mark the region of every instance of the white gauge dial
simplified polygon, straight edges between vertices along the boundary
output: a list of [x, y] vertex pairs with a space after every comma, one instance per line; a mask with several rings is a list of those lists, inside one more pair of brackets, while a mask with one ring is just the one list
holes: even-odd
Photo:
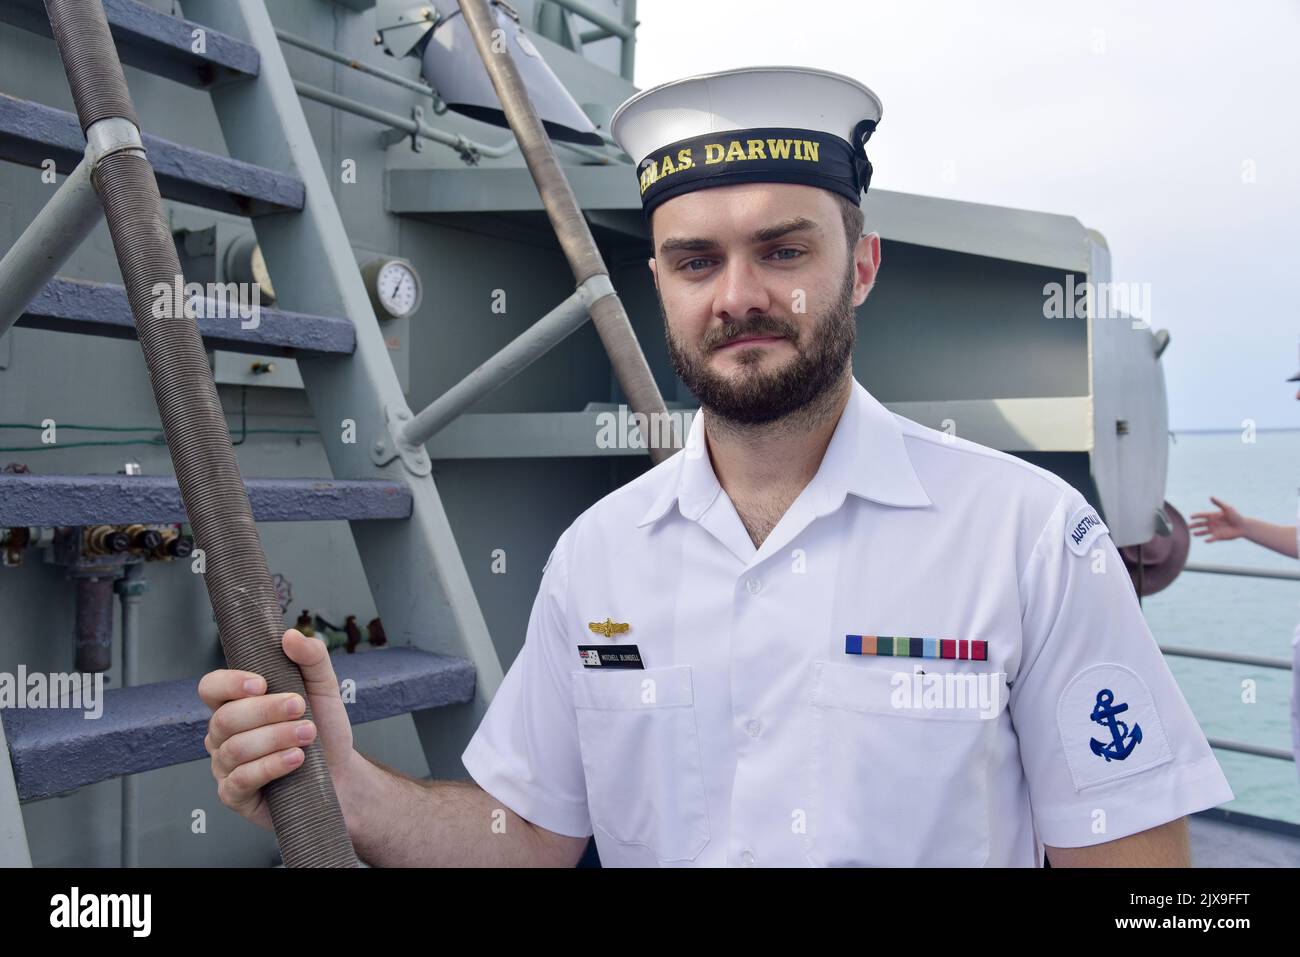
[[401, 318], [409, 316], [418, 309], [422, 298], [420, 279], [411, 264], [401, 260], [388, 260], [380, 264], [373, 275], [373, 294], [379, 306], [392, 317]]

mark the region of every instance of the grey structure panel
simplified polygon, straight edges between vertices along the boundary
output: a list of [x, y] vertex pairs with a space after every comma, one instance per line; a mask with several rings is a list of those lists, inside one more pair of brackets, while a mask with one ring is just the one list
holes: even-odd
[[[102, 0], [106, 16], [122, 63], [198, 88], [210, 88], [232, 80], [257, 76], [261, 59], [253, 47], [225, 34], [204, 28], [203, 53], [195, 52], [194, 30], [200, 29], [199, 24], [163, 13], [135, 0]], [[0, 19], [22, 29], [48, 37], [52, 36], [48, 17], [42, 0], [4, 0], [0, 5]]]
[[[355, 345], [355, 331], [351, 322], [337, 318], [316, 316], [260, 307], [256, 328], [243, 328], [239, 317], [218, 318], [200, 317], [197, 323], [208, 348], [261, 355], [274, 354], [286, 356], [340, 354], [351, 354]], [[124, 287], [113, 284], [57, 278], [49, 283], [29, 305], [17, 324], [21, 327], [130, 339], [137, 338], [134, 321]]]
[[[146, 133], [142, 137], [149, 160], [156, 173], [161, 194], [164, 198], [229, 213], [250, 216], [303, 208], [304, 188], [301, 180], [283, 173], [178, 144]], [[0, 159], [35, 167], [52, 158], [59, 173], [69, 174], [82, 159], [86, 143], [75, 114], [0, 93]]]
[[[63, 526], [141, 522], [178, 523], [188, 520], [175, 478], [166, 476], [4, 474], [0, 474], [0, 526]], [[383, 480], [285, 479], [245, 479], [255, 518], [258, 522], [409, 519], [412, 506], [410, 489], [403, 483]]]
[[[201, 759], [207, 755], [203, 743], [211, 713], [197, 695], [197, 677], [104, 691], [101, 717], [88, 719], [84, 710], [71, 708], [6, 709], [1, 712], [20, 800], [27, 801], [62, 794], [99, 781]], [[356, 702], [347, 706], [349, 718], [354, 725], [410, 712], [468, 702], [474, 698], [475, 673], [472, 664], [462, 659], [397, 647], [350, 654], [336, 652], [332, 657], [339, 681], [355, 680]]]

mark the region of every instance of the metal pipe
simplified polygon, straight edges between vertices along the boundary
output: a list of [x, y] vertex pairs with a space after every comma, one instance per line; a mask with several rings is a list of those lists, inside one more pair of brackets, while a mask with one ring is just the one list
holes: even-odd
[[622, 39], [620, 71], [622, 77], [630, 83], [634, 81], [634, 74], [636, 43], [636, 0], [624, 0], [624, 19], [629, 33]]
[[282, 42], [351, 68], [357, 71], [430, 97], [437, 97], [436, 91], [425, 83], [410, 79], [368, 64], [314, 43], [304, 38], [277, 28], [275, 32], [278, 39]]
[[112, 624], [113, 586], [117, 571], [110, 571], [96, 574], [78, 573], [74, 574], [75, 590], [75, 671], [85, 673], [101, 673], [111, 669], [112, 647]]
[[[132, 687], [139, 683], [138, 629], [139, 611], [147, 586], [142, 562], [128, 565], [124, 576], [115, 583], [115, 590], [119, 598], [121, 630], [121, 687]], [[139, 867], [138, 819], [139, 815], [139, 775], [124, 775], [121, 779], [121, 867]]]
[[[406, 423], [399, 432], [398, 441], [409, 446], [423, 445], [440, 430], [487, 394], [513, 378], [585, 323], [588, 317], [589, 299], [593, 300], [584, 288], [574, 293], [511, 342], [449, 389]], [[592, 279], [605, 279], [604, 286], [609, 287], [607, 277], [597, 276]]]
[[500, 146], [492, 146], [471, 140], [463, 136], [442, 131], [407, 117], [386, 111], [300, 81], [294, 80], [294, 87], [300, 96], [386, 125], [398, 130], [454, 148], [463, 153], [474, 152], [492, 158], [503, 157], [518, 148], [518, 143], [513, 140]]
[[1183, 571], [1273, 579], [1294, 580], [1300, 580], [1300, 572], [1295, 571], [1208, 564], [1198, 564], [1189, 563], [1184, 566]]
[[552, 0], [556, 5], [569, 11], [625, 40], [632, 39], [635, 35], [635, 29], [591, 7], [579, 0]]
[[[418, 136], [450, 147], [465, 155], [473, 153], [492, 158], [501, 158], [515, 151], [520, 146], [514, 138], [499, 146], [492, 146], [432, 127], [419, 121], [390, 112], [296, 80], [293, 85], [300, 96], [385, 125], [405, 133]], [[561, 143], [557, 144], [604, 165], [622, 162], [591, 148], [575, 144]]]
[[1295, 762], [1296, 758], [1293, 752], [1287, 750], [1232, 741], [1224, 739], [1209, 737], [1208, 742], [1212, 748]]
[[1159, 645], [1161, 652], [1167, 655], [1186, 657], [1285, 670], [1293, 670], [1293, 663], [1290, 659], [1226, 652], [1219, 652], [1185, 646]]
[[[183, 276], [152, 168], [145, 157], [129, 91], [100, 0], [46, 0], [46, 7], [80, 122], [89, 145], [100, 140], [97, 123], [112, 124], [113, 151], [98, 161], [93, 173], [126, 289], [183, 500], [198, 547], [205, 553], [204, 582], [217, 618], [220, 637], [230, 667], [264, 675], [269, 693], [294, 692], [306, 700], [305, 719], [313, 716], [301, 672], [282, 651], [283, 619], [196, 321], [180, 308], [159, 309], [154, 287], [172, 288]], [[306, 747], [303, 765], [263, 789], [286, 866], [358, 866], [319, 739]]]
[[[498, 26], [485, 0], [457, 0], [511, 128], [516, 137], [565, 256], [579, 286], [595, 275], [608, 275], [608, 271], [575, 196], [531, 102], [508, 46], [494, 44], [492, 37]], [[593, 304], [590, 313], [619, 383], [634, 413], [667, 416], [667, 409], [618, 295], [605, 296]], [[676, 449], [655, 447], [647, 449], [653, 463], [664, 461]]]
[[31, 302], [55, 275], [60, 267], [102, 219], [102, 206], [91, 182], [92, 164], [84, 158], [44, 205], [31, 223], [0, 261], [0, 336], [4, 335], [22, 315]]

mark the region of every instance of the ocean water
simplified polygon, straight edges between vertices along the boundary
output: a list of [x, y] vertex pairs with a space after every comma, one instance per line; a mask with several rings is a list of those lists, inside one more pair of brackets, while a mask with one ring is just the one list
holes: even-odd
[[[1150, 627], [1159, 642], [1291, 659], [1291, 640], [1300, 617], [1300, 581], [1273, 580], [1184, 572], [1165, 590], [1144, 600], [1143, 607]], [[1249, 442], [1238, 432], [1179, 433], [1171, 440], [1167, 498], [1185, 517], [1212, 509], [1211, 494], [1247, 515], [1280, 524], [1295, 524], [1300, 476], [1300, 430], [1259, 431]], [[1206, 735], [1290, 750], [1291, 671], [1168, 656], [1167, 661]], [[1300, 776], [1292, 762], [1219, 750], [1215, 752], [1237, 799], [1225, 806], [1232, 810], [1300, 823]], [[1210, 544], [1193, 537], [1189, 562], [1300, 571], [1300, 562], [1243, 540]], [[1256, 702], [1243, 703], [1243, 683], [1247, 678], [1256, 681]]]

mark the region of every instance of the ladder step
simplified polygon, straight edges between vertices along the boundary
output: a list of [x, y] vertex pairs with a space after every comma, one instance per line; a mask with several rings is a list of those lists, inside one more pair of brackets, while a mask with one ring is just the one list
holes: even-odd
[[[66, 526], [140, 523], [180, 523], [188, 520], [174, 476], [0, 474], [0, 527], [41, 526]], [[254, 478], [245, 480], [255, 519], [259, 522], [408, 519], [412, 514], [412, 495], [405, 483], [379, 480]]]
[[[355, 349], [355, 327], [345, 319], [304, 314], [260, 306], [256, 328], [240, 328], [244, 324], [237, 315], [224, 318], [202, 317], [196, 320], [207, 348], [250, 354], [295, 357], [310, 355], [349, 355]], [[58, 277], [54, 279], [40, 292], [17, 322], [21, 327], [126, 339], [136, 339], [136, 330], [125, 288], [119, 285]]]
[[[207, 758], [203, 743], [211, 713], [197, 696], [197, 677], [103, 691], [101, 718], [87, 719], [84, 710], [69, 708], [7, 708], [0, 712], [11, 756], [19, 798], [24, 802], [49, 797], [117, 776], [142, 772]], [[402, 647], [388, 647], [349, 655], [339, 650], [331, 655], [340, 680], [356, 681], [356, 703], [346, 706], [353, 725], [407, 713], [473, 701], [476, 673], [470, 661]]]
[[[188, 147], [144, 133], [142, 138], [163, 198], [242, 216], [255, 216], [304, 208], [305, 189], [301, 180], [280, 172]], [[77, 117], [70, 112], [0, 94], [0, 159], [38, 168], [45, 159], [53, 159], [59, 173], [69, 174], [83, 158], [85, 143]]]
[[[230, 36], [178, 17], [168, 15], [135, 0], [103, 0], [106, 17], [122, 63], [197, 88], [215, 88], [231, 81], [255, 77], [259, 74], [260, 58], [255, 48]], [[0, 20], [33, 33], [48, 37], [53, 36], [43, 0], [4, 0], [0, 5]], [[203, 29], [203, 53], [194, 52], [196, 29]]]

